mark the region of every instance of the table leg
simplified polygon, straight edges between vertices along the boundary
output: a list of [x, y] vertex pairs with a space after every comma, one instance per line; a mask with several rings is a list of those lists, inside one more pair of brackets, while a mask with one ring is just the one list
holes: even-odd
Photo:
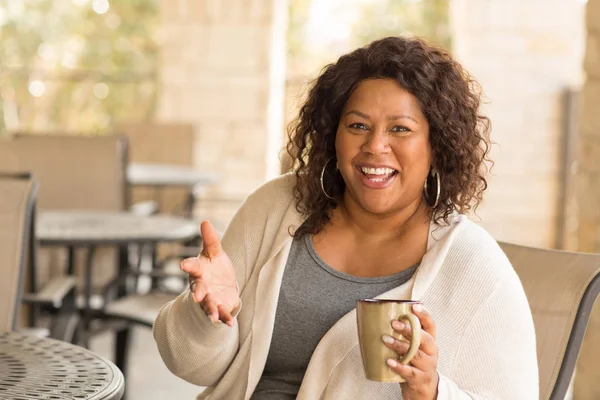
[[89, 342], [91, 318], [91, 314], [92, 310], [91, 306], [92, 288], [92, 276], [93, 258], [95, 253], [96, 247], [91, 245], [88, 250], [85, 267], [84, 286], [84, 305], [83, 326], [84, 330], [83, 335], [83, 345], [85, 348], [89, 348]]
[[72, 246], [68, 246], [67, 249], [67, 274], [71, 277], [74, 273], [74, 247]]
[[190, 218], [193, 216], [194, 210], [196, 204], [196, 200], [193, 188], [189, 188], [185, 206], [184, 215], [185, 217]]
[[128, 275], [130, 266], [129, 261], [129, 245], [120, 245], [118, 248], [118, 273], [117, 271], [119, 277], [125, 277], [122, 283], [118, 284], [116, 296], [118, 298], [122, 297], [128, 294], [129, 290], [129, 286], [128, 283], [129, 279]]
[[[151, 250], [151, 267], [150, 271], [154, 273], [157, 266], [157, 248], [158, 244], [156, 243], [150, 243], [148, 244]], [[159, 286], [159, 278], [152, 276], [151, 277], [151, 289], [157, 289]]]

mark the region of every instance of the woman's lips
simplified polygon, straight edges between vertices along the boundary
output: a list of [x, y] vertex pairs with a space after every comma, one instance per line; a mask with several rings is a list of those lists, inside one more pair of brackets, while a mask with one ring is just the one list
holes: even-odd
[[[358, 172], [360, 176], [363, 185], [371, 189], [382, 189], [387, 187], [391, 185], [398, 173], [397, 171], [387, 167], [371, 168], [361, 167], [357, 167]], [[391, 170], [392, 172], [385, 173], [386, 170]], [[374, 172], [378, 173], [368, 173], [364, 171]]]

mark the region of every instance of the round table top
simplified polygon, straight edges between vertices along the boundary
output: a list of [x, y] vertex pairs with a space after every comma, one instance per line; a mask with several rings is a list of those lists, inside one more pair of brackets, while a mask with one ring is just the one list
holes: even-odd
[[0, 399], [50, 399], [65, 400], [69, 399], [88, 400], [116, 400], [122, 398], [125, 386], [123, 374], [113, 363], [86, 349], [61, 341], [15, 332], [0, 332]]
[[218, 179], [216, 174], [197, 171], [191, 167], [163, 164], [135, 163], [131, 163], [127, 168], [127, 179], [129, 183], [133, 185], [156, 186], [185, 186], [206, 185], [215, 184]]
[[123, 212], [93, 211], [66, 210], [39, 212], [36, 223], [36, 235], [41, 245], [88, 245], [145, 243], [158, 242], [169, 242], [190, 240], [199, 235], [199, 226], [197, 222], [184, 218], [166, 215], [140, 216], [131, 213]]

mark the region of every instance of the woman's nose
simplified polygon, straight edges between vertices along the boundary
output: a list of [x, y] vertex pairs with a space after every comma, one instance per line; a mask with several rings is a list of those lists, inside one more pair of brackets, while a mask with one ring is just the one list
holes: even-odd
[[389, 140], [387, 132], [375, 131], [367, 136], [367, 141], [363, 144], [362, 149], [365, 152], [370, 153], [375, 155], [385, 153], [389, 151]]

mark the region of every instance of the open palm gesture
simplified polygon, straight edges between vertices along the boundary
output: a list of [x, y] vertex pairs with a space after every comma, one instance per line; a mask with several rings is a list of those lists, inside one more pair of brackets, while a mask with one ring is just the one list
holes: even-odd
[[203, 241], [203, 249], [199, 256], [186, 259], [181, 263], [181, 269], [189, 275], [190, 290], [195, 302], [199, 303], [212, 322], [219, 320], [232, 327], [234, 319], [232, 314], [240, 308], [240, 302], [238, 288], [234, 269], [231, 261], [223, 249], [217, 233], [212, 225], [205, 220], [201, 225], [201, 230]]

